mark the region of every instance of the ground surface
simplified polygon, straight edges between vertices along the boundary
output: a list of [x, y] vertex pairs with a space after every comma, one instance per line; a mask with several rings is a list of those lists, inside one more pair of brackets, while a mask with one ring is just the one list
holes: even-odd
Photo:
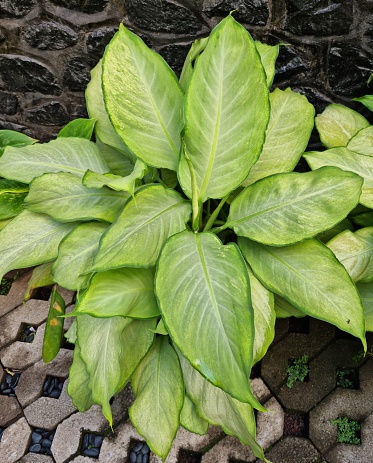
[[[266, 456], [274, 463], [371, 463], [373, 452], [373, 357], [362, 357], [360, 343], [321, 321], [287, 319], [277, 322], [276, 338], [261, 365], [255, 369], [256, 376], [252, 380], [252, 386], [259, 399], [272, 413], [257, 413], [258, 440], [266, 450]], [[14, 282], [8, 294], [0, 297], [0, 436], [0, 462], [5, 463], [127, 463], [136, 444], [143, 441], [127, 420], [127, 411], [132, 399], [131, 391], [127, 388], [116, 397], [112, 405], [114, 414], [114, 434], [110, 431], [98, 407], [94, 406], [87, 413], [78, 413], [66, 393], [68, 370], [72, 360], [72, 350], [66, 345], [51, 364], [45, 365], [41, 359], [42, 339], [49, 306], [48, 293], [39, 290], [27, 303], [21, 303], [30, 273], [26, 272]], [[180, 429], [166, 463], [239, 463], [256, 461], [250, 450], [233, 437], [225, 436], [219, 428], [211, 427], [208, 434], [202, 437]], [[359, 423], [361, 428], [358, 435], [362, 445], [337, 443], [337, 427], [330, 421], [344, 416]], [[290, 389], [286, 386], [287, 368], [291, 361], [305, 355], [309, 357], [309, 374], [305, 382], [298, 382]], [[63, 291], [65, 301], [72, 309], [73, 293]], [[161, 463], [151, 452], [148, 458], [150, 463]], [[36, 453], [43, 443], [43, 453]]]

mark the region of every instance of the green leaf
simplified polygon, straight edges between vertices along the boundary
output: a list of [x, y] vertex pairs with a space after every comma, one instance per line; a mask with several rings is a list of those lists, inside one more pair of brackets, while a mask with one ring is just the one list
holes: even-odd
[[52, 260], [56, 258], [58, 253], [58, 246], [60, 242], [76, 225], [57, 222], [43, 214], [37, 214], [30, 211], [23, 211], [6, 226], [0, 233], [0, 279], [9, 271], [14, 269], [32, 267]]
[[92, 398], [94, 402], [102, 406], [102, 412], [112, 426], [112, 415], [109, 400], [123, 389], [136, 368], [151, 346], [153, 341], [154, 335], [151, 330], [155, 327], [155, 320], [133, 320], [125, 317], [95, 318], [85, 315], [81, 315], [77, 317], [78, 329], [78, 341], [81, 351], [81, 357], [85, 364], [89, 377], [89, 387], [92, 392]]
[[373, 157], [373, 125], [359, 131], [350, 141], [347, 146], [348, 149], [357, 153]]
[[91, 119], [96, 119], [95, 132], [96, 138], [103, 143], [121, 152], [123, 157], [126, 157], [134, 162], [135, 160], [135, 156], [125, 144], [115, 130], [110, 120], [106, 110], [105, 105], [102, 87], [102, 60], [100, 60], [96, 66], [91, 70], [91, 79], [87, 86], [85, 94], [88, 113]]
[[338, 261], [331, 250], [315, 239], [305, 241], [291, 246], [281, 247], [273, 247], [262, 245], [244, 238], [239, 238], [239, 244], [240, 248], [255, 274], [268, 289], [281, 296], [301, 311], [315, 318], [326, 321], [351, 334], [361, 339], [362, 343], [366, 347], [363, 313], [361, 302], [355, 286], [344, 268]]
[[138, 159], [136, 162], [132, 172], [126, 177], [122, 177], [117, 175], [109, 174], [99, 174], [88, 170], [83, 179], [83, 185], [89, 188], [102, 188], [103, 186], [107, 186], [112, 189], [118, 191], [125, 191], [129, 192], [133, 197], [135, 189], [136, 181], [143, 178], [146, 173], [147, 173], [148, 169], [145, 163]]
[[33, 271], [30, 280], [28, 281], [28, 285], [26, 291], [24, 295], [24, 302], [31, 298], [31, 293], [37, 288], [51, 285], [56, 282], [53, 277], [52, 271], [52, 267], [55, 261], [53, 261], [37, 266]]
[[274, 297], [274, 301], [276, 314], [277, 318], [287, 318], [292, 316], [297, 318], [301, 318], [306, 316], [307, 315], [303, 312], [302, 312], [297, 309], [291, 304], [279, 295], [275, 294]]
[[263, 179], [248, 187], [233, 200], [228, 218], [224, 228], [233, 228], [237, 235], [244, 236], [262, 243], [278, 246], [292, 244], [313, 237], [322, 231], [332, 227], [345, 218], [350, 211], [358, 204], [361, 192], [362, 180], [358, 175], [335, 168], [328, 167], [305, 173], [291, 173], [277, 174]]
[[327, 245], [333, 252], [337, 258], [346, 269], [351, 278], [355, 282], [369, 282], [373, 280], [373, 227], [366, 227], [368, 228], [363, 228], [353, 233], [351, 231], [347, 230], [332, 239]]
[[131, 383], [135, 396], [135, 400], [129, 411], [131, 421], [138, 431], [146, 440], [152, 451], [165, 460], [170, 450], [179, 426], [179, 418], [184, 399], [184, 387], [181, 369], [177, 354], [169, 344], [169, 337], [159, 337], [138, 367], [132, 377]]
[[87, 268], [90, 268], [93, 263], [94, 259], [99, 247], [99, 242], [103, 234], [107, 229], [107, 225], [102, 223], [90, 222], [79, 225], [66, 236], [61, 242], [58, 251], [58, 256], [56, 260], [53, 264], [53, 273], [55, 281], [61, 286], [73, 291], [79, 291], [87, 287], [90, 279], [90, 275], [83, 275]]
[[209, 425], [208, 421], [204, 420], [198, 413], [195, 405], [189, 397], [185, 395], [183, 407], [181, 411], [180, 418], [180, 423], [184, 428], [193, 433], [201, 435], [205, 435], [207, 433]]
[[17, 182], [12, 180], [0, 179], [0, 220], [5, 220], [17, 216], [23, 209], [24, 198], [27, 196], [28, 190], [28, 186], [25, 184]]
[[373, 282], [365, 283], [360, 282], [356, 285], [360, 295], [364, 309], [365, 325], [365, 329], [370, 332], [373, 331]]
[[65, 314], [65, 303], [62, 297], [57, 290], [56, 284], [52, 291], [48, 316], [46, 323], [42, 352], [42, 358], [45, 364], [51, 362], [57, 355], [60, 349], [63, 336], [64, 319], [60, 316]]
[[357, 98], [353, 98], [353, 100], [361, 102], [364, 105], [371, 111], [373, 111], [373, 95], [367, 95]]
[[[209, 198], [221, 198], [240, 185], [247, 176], [252, 166], [257, 160], [262, 149], [269, 116], [269, 94], [264, 70], [253, 40], [245, 29], [229, 15], [212, 32], [205, 49], [197, 61], [187, 92], [185, 114], [186, 122], [184, 134], [185, 151], [190, 159], [196, 174], [199, 201], [203, 202]], [[191, 176], [186, 158], [182, 155], [179, 167], [179, 180], [186, 194], [191, 198]]]
[[194, 403], [200, 416], [213, 425], [221, 426], [226, 434], [236, 436], [244, 444], [250, 446], [255, 456], [265, 461], [263, 450], [255, 439], [256, 428], [254, 412], [252, 408], [249, 404], [240, 402], [229, 395], [219, 388], [215, 387], [198, 373], [183, 356], [179, 352], [179, 357], [183, 373], [186, 392]]
[[333, 227], [329, 229], [324, 231], [317, 235], [317, 239], [318, 239], [325, 244], [340, 233], [348, 229], [352, 231], [354, 231], [354, 227], [351, 221], [347, 218], [345, 219], [344, 219]]
[[81, 412], [85, 412], [95, 403], [92, 397], [92, 392], [89, 386], [90, 378], [84, 362], [81, 357], [79, 344], [76, 344], [74, 349], [73, 362], [69, 371], [69, 381], [67, 391], [71, 398], [74, 406]]
[[161, 318], [158, 323], [156, 328], [154, 332], [156, 334], [164, 335], [168, 335], [169, 334], [165, 326], [162, 318]]
[[96, 142], [96, 146], [99, 148], [102, 155], [112, 174], [118, 175], [124, 177], [131, 174], [133, 170], [134, 166], [133, 162], [120, 151], [112, 147], [101, 142], [97, 138]]
[[[373, 226], [373, 211], [369, 212], [365, 212], [352, 216], [351, 219], [354, 223], [362, 227], [369, 227]], [[353, 232], [353, 228], [349, 228], [352, 230]]]
[[170, 238], [164, 246], [158, 262], [155, 284], [158, 301], [165, 325], [174, 343], [197, 370], [213, 384], [221, 388], [234, 397], [260, 407], [250, 390], [249, 379], [253, 356], [254, 326], [254, 314], [251, 306], [249, 282], [245, 264], [236, 245], [232, 243], [224, 246], [216, 236], [210, 233], [197, 234], [186, 231]]
[[7, 219], [0, 221], [0, 231], [4, 229], [6, 225], [7, 226], [13, 219], [12, 217], [11, 219]]
[[61, 172], [69, 172], [82, 177], [88, 169], [104, 174], [108, 170], [99, 150], [93, 142], [80, 138], [59, 138], [48, 143], [18, 148], [8, 147], [0, 159], [0, 175], [4, 177], [26, 183], [30, 183], [34, 178], [46, 173]]
[[98, 273], [93, 276], [87, 290], [83, 295], [72, 315], [81, 314], [87, 314], [97, 317], [107, 317], [120, 316], [134, 318], [151, 318], [159, 316], [159, 310], [154, 292], [154, 268], [122, 268]]
[[76, 344], [77, 342], [77, 323], [76, 319], [74, 319], [70, 327], [64, 335], [68, 342], [72, 344]]
[[103, 89], [107, 112], [115, 129], [122, 139], [132, 152], [150, 166], [168, 168], [172, 170], [177, 170], [181, 141], [183, 101], [183, 93], [175, 75], [161, 56], [149, 49], [140, 38], [121, 25], [119, 30], [106, 48], [103, 64]]
[[25, 202], [26, 208], [34, 212], [47, 214], [56, 220], [63, 222], [99, 220], [107, 222], [113, 222], [121, 211], [129, 197], [129, 194], [122, 192], [115, 192], [108, 188], [96, 189], [87, 188], [82, 183], [82, 179], [76, 175], [66, 172], [46, 174], [34, 179], [30, 185], [30, 190]]
[[331, 104], [319, 115], [316, 117], [315, 121], [316, 127], [319, 133], [321, 141], [326, 148], [341, 147], [345, 147], [354, 136], [361, 130], [369, 126], [369, 122], [357, 112], [345, 106], [337, 104]]
[[143, 267], [154, 266], [162, 246], [169, 236], [184, 230], [186, 227], [185, 223], [190, 219], [191, 211], [190, 203], [185, 200], [175, 191], [167, 189], [159, 185], [152, 185], [142, 188], [127, 204], [118, 218], [104, 235], [92, 271], [99, 271], [126, 266]]
[[16, 131], [8, 130], [0, 130], [0, 156], [2, 155], [6, 147], [12, 146], [15, 147], [20, 147], [35, 144], [38, 140], [32, 138], [22, 133]]
[[205, 48], [209, 39], [207, 38], [202, 38], [194, 41], [191, 47], [185, 60], [179, 81], [182, 88], [186, 93], [187, 88], [190, 82], [191, 77], [193, 73], [196, 61]]
[[96, 121], [96, 119], [79, 118], [70, 122], [63, 128], [62, 128], [58, 134], [58, 137], [73, 137], [84, 138], [88, 140], [92, 139], [92, 135]]
[[276, 314], [274, 308], [274, 295], [266, 288], [262, 284], [255, 276], [249, 266], [247, 264], [251, 293], [251, 299], [254, 312], [254, 323], [255, 331], [253, 353], [253, 365], [263, 358], [274, 338], [275, 330]]
[[289, 89], [283, 91], [279, 89], [275, 89], [270, 96], [271, 110], [270, 117], [267, 129], [265, 142], [259, 158], [252, 168], [248, 176], [243, 183], [245, 187], [260, 179], [276, 173], [291, 172], [297, 164], [300, 158], [307, 146], [314, 124], [314, 108], [308, 101], [306, 97]]
[[353, 172], [361, 176], [364, 180], [362, 188], [362, 193], [360, 197], [360, 204], [373, 209], [373, 158], [356, 153], [351, 151], [346, 148], [334, 148], [323, 152], [309, 152], [305, 153], [304, 157], [309, 165], [313, 170], [318, 169], [323, 166], [336, 166], [343, 170]]
[[279, 52], [279, 45], [271, 46], [266, 44], [259, 41], [255, 41], [255, 45], [258, 52], [260, 56], [261, 61], [265, 71], [266, 76], [266, 80], [268, 88], [272, 85], [275, 74], [275, 66], [276, 62]]

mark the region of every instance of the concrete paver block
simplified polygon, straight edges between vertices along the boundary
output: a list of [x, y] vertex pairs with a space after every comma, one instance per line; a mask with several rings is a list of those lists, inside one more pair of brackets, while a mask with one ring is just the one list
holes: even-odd
[[47, 319], [49, 308], [49, 302], [33, 299], [31, 299], [26, 302], [5, 315], [1, 319], [0, 344], [0, 348], [4, 347], [11, 342], [16, 340], [20, 328], [22, 323], [31, 324], [29, 325], [37, 326], [41, 325]]
[[257, 441], [265, 450], [271, 446], [281, 438], [283, 434], [284, 422], [284, 418], [285, 414], [279, 402], [273, 397], [264, 404], [264, 406], [269, 412], [258, 412], [257, 417]]
[[255, 378], [251, 380], [250, 379], [251, 388], [252, 386], [252, 391], [254, 395], [257, 399], [262, 404], [269, 399], [271, 395], [270, 391], [261, 378]]
[[128, 454], [129, 446], [132, 440], [140, 441], [144, 441], [143, 437], [139, 435], [129, 421], [124, 422], [116, 429], [114, 429], [114, 433], [105, 438], [102, 444], [98, 460], [101, 463], [122, 463], [125, 461]]
[[333, 339], [335, 331], [333, 326], [315, 319], [310, 319], [309, 326], [309, 334], [294, 333], [290, 333], [275, 345], [269, 348], [268, 352], [262, 360], [261, 375], [273, 393], [277, 393], [286, 380], [287, 376], [287, 370], [289, 358], [289, 353], [293, 358], [298, 358], [306, 354], [311, 359], [316, 355]]
[[19, 403], [15, 397], [11, 397], [4, 395], [0, 395], [0, 427], [7, 427], [24, 415], [21, 407]]
[[331, 420], [339, 417], [346, 416], [350, 419], [354, 419], [361, 422], [369, 415], [373, 412], [373, 404], [372, 400], [373, 392], [373, 359], [369, 359], [360, 369], [360, 389], [356, 390], [339, 388], [336, 389], [323, 400], [315, 409], [310, 412], [309, 429], [309, 434], [310, 438], [320, 452], [324, 454], [330, 451], [335, 445], [337, 437], [337, 427], [331, 424]]
[[360, 340], [351, 340], [341, 339], [336, 341], [312, 361], [309, 364], [309, 380], [306, 382], [296, 382], [291, 389], [284, 384], [277, 395], [286, 408], [296, 410], [302, 412], [308, 412], [314, 407], [336, 387], [336, 365], [339, 368], [352, 368], [357, 367], [357, 363], [352, 358], [360, 348], [361, 344]]
[[28, 271], [23, 273], [20, 277], [13, 282], [9, 292], [6, 296], [0, 295], [0, 317], [1, 317], [12, 310], [18, 306], [22, 304], [23, 298], [27, 287], [27, 283], [31, 275], [32, 271]]
[[49, 456], [40, 454], [33, 453], [29, 452], [31, 453], [28, 453], [20, 459], [17, 463], [53, 463], [53, 459]]
[[[321, 458], [319, 453], [317, 450], [308, 439], [299, 437], [284, 437], [269, 451], [264, 455], [273, 463], [321, 463]], [[257, 459], [257, 463], [261, 462]]]
[[[57, 463], [64, 463], [70, 459], [72, 455], [76, 454], [79, 448], [82, 430], [89, 430], [93, 432], [104, 433], [108, 427], [108, 422], [102, 414], [101, 409], [98, 405], [93, 405], [87, 412], [83, 413], [79, 412], [75, 413], [58, 425], [51, 449], [54, 458]], [[100, 454], [101, 456], [102, 447]]]
[[[80, 455], [69, 462], [71, 463], [97, 463], [98, 461], [98, 459], [97, 458], [93, 458], [85, 456]], [[125, 461], [124, 459], [123, 461]]]
[[41, 360], [23, 372], [16, 389], [17, 397], [22, 406], [26, 407], [37, 399], [42, 396], [42, 391], [44, 382], [47, 376], [53, 376], [61, 378], [67, 378], [70, 366], [71, 366], [73, 356], [73, 352], [67, 349], [62, 349], [51, 363], [46, 364]]
[[241, 444], [237, 438], [230, 436], [226, 436], [216, 445], [210, 450], [204, 454], [202, 458], [201, 463], [229, 463], [232, 459], [247, 462], [253, 462], [257, 459], [253, 454], [250, 448]]
[[24, 370], [42, 358], [42, 348], [45, 329], [45, 323], [38, 327], [35, 337], [32, 343], [17, 341], [14, 342], [8, 346], [0, 350], [0, 360], [5, 367], [10, 367], [14, 369]]
[[24, 414], [29, 424], [34, 427], [48, 430], [52, 430], [66, 418], [76, 411], [71, 399], [67, 394], [67, 387], [68, 381], [66, 380], [63, 386], [60, 397], [56, 399], [48, 397], [41, 397], [24, 409]]
[[9, 427], [5, 429], [2, 438], [0, 442], [0, 454], [2, 463], [13, 463], [20, 459], [26, 452], [29, 445], [30, 440], [31, 436], [31, 429], [29, 425], [24, 417], [23, 417]]

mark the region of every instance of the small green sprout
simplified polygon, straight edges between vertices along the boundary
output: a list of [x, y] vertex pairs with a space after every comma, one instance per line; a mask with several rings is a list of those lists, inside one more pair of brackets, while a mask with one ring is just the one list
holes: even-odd
[[308, 363], [309, 359], [307, 355], [303, 355], [303, 356], [299, 358], [292, 361], [289, 365], [287, 369], [287, 379], [286, 383], [287, 387], [292, 388], [296, 381], [303, 382], [307, 376], [309, 372], [309, 368]]
[[361, 441], [359, 437], [356, 436], [356, 434], [360, 429], [360, 424], [355, 420], [350, 420], [345, 416], [343, 417], [339, 417], [335, 419], [331, 420], [331, 423], [336, 426], [338, 431], [337, 438], [337, 443], [345, 443], [355, 445], [360, 445]]

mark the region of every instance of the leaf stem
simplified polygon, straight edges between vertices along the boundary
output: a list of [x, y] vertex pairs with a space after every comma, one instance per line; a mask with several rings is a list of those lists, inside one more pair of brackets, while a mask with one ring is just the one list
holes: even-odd
[[194, 232], [197, 232], [199, 227], [200, 211], [200, 205], [198, 199], [198, 194], [197, 183], [194, 169], [191, 160], [187, 154], [184, 146], [184, 154], [186, 161], [187, 161], [191, 176], [192, 199], [192, 227]]
[[218, 215], [220, 212], [223, 206], [227, 200], [230, 194], [230, 193], [228, 194], [222, 198], [220, 202], [209, 218], [209, 219], [205, 226], [203, 230], [205, 232], [209, 231], [214, 224]]

